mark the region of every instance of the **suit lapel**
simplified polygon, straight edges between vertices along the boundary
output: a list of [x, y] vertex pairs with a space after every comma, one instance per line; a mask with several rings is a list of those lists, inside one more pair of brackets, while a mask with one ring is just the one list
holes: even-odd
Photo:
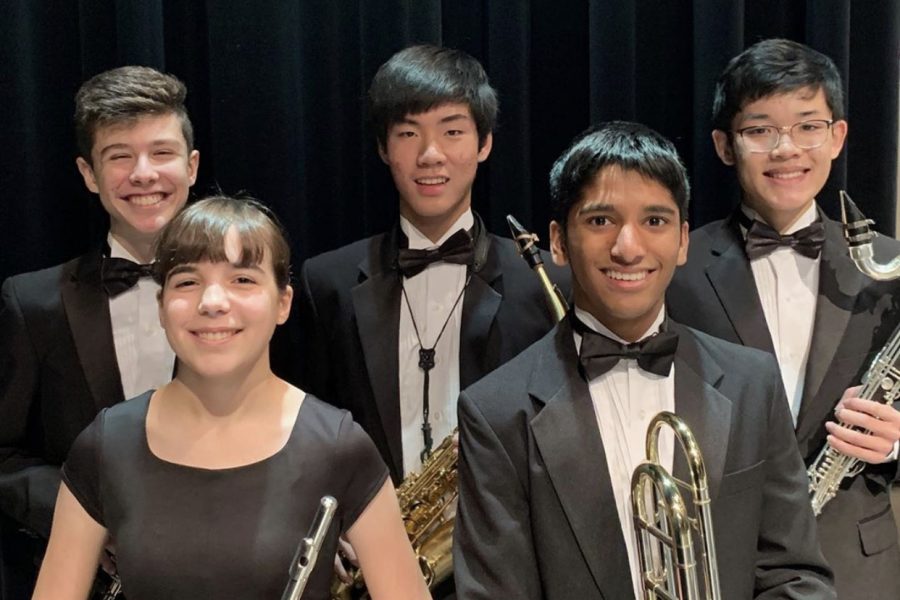
[[545, 405], [530, 423], [536, 444], [548, 474], [597, 587], [608, 600], [631, 597], [633, 593], [627, 554], [620, 527], [599, 527], [600, 523], [620, 523], [603, 445], [587, 384], [579, 374], [571, 326], [564, 319], [556, 329], [552, 347], [548, 344], [529, 386], [529, 393]]
[[98, 410], [125, 400], [114, 346], [108, 299], [101, 286], [100, 273], [101, 253], [97, 250], [84, 255], [73, 264], [71, 271], [64, 272], [61, 287], [61, 298], [81, 366]]
[[734, 217], [724, 223], [718, 232], [711, 249], [712, 254], [706, 267], [706, 274], [741, 344], [774, 353], [774, 347], [766, 323], [752, 271], [738, 235], [738, 226]]
[[[699, 346], [694, 335], [681, 325], [670, 321], [670, 327], [679, 333], [679, 343], [675, 359], [675, 413], [684, 420], [693, 433], [702, 453], [706, 469], [711, 498], [716, 498], [723, 474], [731, 420], [731, 401], [716, 389], [725, 375], [714, 359]], [[690, 481], [690, 474], [684, 455], [676, 441], [673, 469], [674, 475], [683, 481]], [[690, 505], [691, 499], [686, 497], [685, 501]]]
[[[502, 300], [501, 286], [502, 280], [502, 272], [496, 246], [492, 241], [491, 236], [486, 233], [479, 217], [474, 215], [479, 224], [475, 242], [476, 250], [476, 262], [472, 270], [472, 276], [464, 296], [460, 340], [459, 368], [460, 372], [460, 389], [464, 389], [485, 374], [496, 368], [497, 357], [490, 355], [488, 337]], [[479, 261], [479, 256], [485, 256], [483, 264]]]
[[832, 410], [839, 398], [820, 397], [819, 392], [837, 351], [847, 333], [847, 328], [857, 298], [865, 283], [865, 277], [855, 266], [849, 256], [842, 235], [840, 225], [828, 219], [824, 219], [826, 238], [822, 251], [819, 272], [819, 287], [816, 304], [816, 312], [805, 376], [803, 394], [797, 425], [797, 436], [800, 443], [817, 433], [826, 414]]
[[358, 331], [370, 384], [391, 456], [393, 472], [403, 475], [402, 437], [400, 422], [398, 359], [400, 295], [399, 275], [393, 266], [397, 245], [396, 228], [392, 233], [375, 239], [367, 256], [359, 263], [360, 283], [351, 290]]

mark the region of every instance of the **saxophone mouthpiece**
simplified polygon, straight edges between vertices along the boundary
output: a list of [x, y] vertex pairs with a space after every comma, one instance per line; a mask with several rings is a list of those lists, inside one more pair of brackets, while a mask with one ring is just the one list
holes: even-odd
[[844, 232], [844, 236], [850, 248], [852, 248], [871, 243], [876, 235], [869, 226], [875, 223], [871, 219], [867, 219], [844, 190], [840, 190], [841, 216]]
[[536, 243], [539, 239], [536, 234], [528, 232], [513, 215], [508, 214], [506, 218], [513, 238], [515, 240], [519, 254], [523, 257], [533, 270], [537, 265], [542, 265], [543, 261]]

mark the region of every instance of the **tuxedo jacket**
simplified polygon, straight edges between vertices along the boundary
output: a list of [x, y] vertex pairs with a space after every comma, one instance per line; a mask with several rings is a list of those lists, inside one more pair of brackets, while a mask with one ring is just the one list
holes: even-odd
[[111, 328], [108, 299], [100, 285], [100, 248], [65, 263], [45, 270], [10, 277], [3, 283], [0, 310], [0, 469], [0, 512], [44, 538], [48, 537], [59, 481], [59, 470], [75, 437], [90, 423], [101, 408], [120, 402], [124, 399]]
[[[801, 403], [795, 433], [800, 452], [808, 466], [815, 461], [826, 441], [825, 421], [833, 420], [833, 409], [847, 387], [857, 385], [874, 356], [885, 345], [898, 321], [899, 282], [875, 282], [860, 272], [849, 257], [840, 224], [823, 216], [826, 236], [821, 255], [816, 311]], [[735, 213], [730, 219], [714, 222], [691, 233], [688, 263], [677, 270], [667, 295], [667, 309], [673, 318], [717, 337], [775, 354]], [[897, 545], [897, 531], [890, 505], [890, 488], [896, 474], [897, 462], [867, 467], [861, 475], [844, 481], [836, 497], [827, 504], [818, 519], [820, 541], [825, 555], [835, 571], [838, 594], [842, 600], [870, 600], [874, 592], [879, 597], [900, 598], [900, 550]], [[879, 263], [900, 254], [900, 242], [879, 236], [875, 242], [875, 255]]]
[[[634, 595], [625, 545], [588, 383], [580, 374], [571, 325], [567, 320], [519, 356], [460, 394], [460, 494], [453, 551], [458, 596], [470, 600], [501, 598], [563, 600], [623, 600]], [[675, 411], [695, 433], [707, 467], [722, 597], [730, 600], [782, 598], [820, 600], [835, 598], [830, 571], [819, 550], [814, 519], [807, 499], [805, 471], [792, 435], [790, 418], [773, 357], [721, 341], [670, 321], [670, 329], [680, 335], [674, 362]], [[673, 472], [676, 477], [689, 481], [683, 454], [676, 448]]]
[[[300, 368], [299, 383], [302, 388], [350, 412], [375, 442], [396, 483], [403, 477], [398, 364], [398, 338], [401, 303], [401, 276], [396, 266], [400, 232], [399, 225], [389, 231], [307, 260], [301, 269], [293, 322], [300, 349], [291, 359]], [[472, 276], [463, 298], [459, 358], [460, 390], [484, 376], [544, 335], [555, 324], [537, 277], [517, 251], [513, 241], [487, 233], [476, 214], [475, 265], [470, 267]], [[568, 293], [568, 271], [553, 266], [543, 252], [549, 277]]]

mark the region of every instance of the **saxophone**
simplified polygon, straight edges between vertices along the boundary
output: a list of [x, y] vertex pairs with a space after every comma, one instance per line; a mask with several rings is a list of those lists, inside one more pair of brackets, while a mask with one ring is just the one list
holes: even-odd
[[[432, 588], [449, 578], [452, 574], [453, 567], [451, 550], [454, 520], [447, 517], [447, 509], [458, 497], [457, 476], [457, 456], [454, 446], [455, 429], [451, 436], [446, 437], [425, 461], [420, 473], [410, 473], [396, 491], [405, 528], [427, 585]], [[352, 579], [352, 583], [346, 583], [335, 577], [332, 582], [331, 600], [350, 600], [355, 597], [369, 599], [362, 571], [357, 568], [350, 568], [348, 573]]]
[[548, 306], [557, 322], [564, 318], [569, 309], [567, 301], [558, 286], [552, 283], [547, 274], [536, 243], [538, 239], [537, 235], [529, 232], [511, 214], [506, 217], [512, 235], [517, 245], [518, 252], [533, 270], [539, 278]]
[[[874, 262], [872, 246], [876, 234], [870, 228], [871, 220], [865, 218], [843, 189], [840, 193], [844, 235], [849, 247], [849, 255], [860, 271], [876, 280], [888, 280], [900, 277], [900, 257], [894, 258], [887, 266]], [[845, 455], [826, 444], [808, 470], [810, 497], [814, 514], [818, 516], [826, 505], [836, 494], [842, 480], [859, 474], [867, 464]], [[858, 396], [863, 399], [889, 404], [895, 401], [900, 393], [900, 326], [892, 334], [888, 342], [872, 362], [863, 378], [863, 386]], [[858, 426], [851, 426], [853, 431], [866, 431]]]

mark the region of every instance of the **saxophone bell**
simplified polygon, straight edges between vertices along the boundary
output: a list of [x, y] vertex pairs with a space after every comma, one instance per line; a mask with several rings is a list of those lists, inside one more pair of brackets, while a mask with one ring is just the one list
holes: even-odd
[[[683, 420], [671, 412], [663, 411], [655, 416], [649, 425], [646, 440], [646, 461], [640, 464], [633, 473], [631, 498], [645, 600], [721, 600], [721, 594], [713, 532], [711, 508], [705, 464], [698, 444], [691, 430]], [[675, 479], [659, 463], [658, 441], [661, 430], [665, 426], [671, 428], [685, 454], [691, 474], [690, 484]], [[688, 488], [692, 493], [693, 517], [678, 487]]]

